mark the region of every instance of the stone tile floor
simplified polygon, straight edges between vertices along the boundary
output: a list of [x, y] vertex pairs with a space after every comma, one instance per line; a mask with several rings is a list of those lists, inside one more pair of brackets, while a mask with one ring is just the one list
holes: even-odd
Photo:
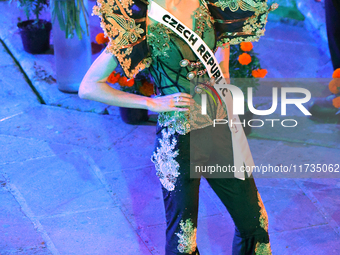
[[[165, 223], [160, 185], [150, 158], [155, 138], [155, 123], [150, 122], [137, 126], [128, 125], [122, 122], [115, 106], [111, 115], [105, 115], [89, 112], [92, 107], [98, 112], [106, 106], [85, 102], [74, 95], [63, 95], [51, 84], [49, 90], [41, 94], [47, 104], [41, 104], [31, 88], [27, 79], [4, 47], [0, 44], [0, 145], [0, 247], [0, 254], [62, 254], [101, 254], [163, 254]], [[262, 178], [261, 174], [255, 174], [255, 180], [269, 216], [269, 230], [273, 255], [340, 254], [340, 182], [338, 178]], [[339, 125], [317, 123], [292, 111], [289, 117], [299, 118], [300, 123], [298, 128], [288, 132], [283, 128], [273, 129], [269, 127], [254, 130], [248, 141], [257, 165], [264, 164], [271, 165], [340, 163]], [[328, 53], [323, 52], [306, 29], [279, 23], [269, 23], [266, 36], [253, 46], [259, 53], [264, 68], [269, 70], [268, 78], [328, 78], [332, 74]], [[203, 178], [201, 186], [198, 231], [198, 244], [203, 255], [230, 254], [234, 228], [232, 220], [224, 207]], [[0, 37], [30, 78], [29, 67], [33, 61], [50, 61], [52, 56], [31, 56], [23, 52], [13, 28], [16, 12], [5, 12], [0, 19], [5, 21], [0, 31]], [[312, 92], [324, 97], [328, 93], [325, 85], [319, 90], [319, 86], [311, 86]], [[68, 109], [65, 105], [57, 106], [57, 102], [69, 100]]]

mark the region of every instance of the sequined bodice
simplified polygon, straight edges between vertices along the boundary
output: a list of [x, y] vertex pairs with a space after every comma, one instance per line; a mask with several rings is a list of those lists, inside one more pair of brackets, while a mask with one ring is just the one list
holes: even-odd
[[[192, 62], [197, 62], [198, 59], [187, 43], [170, 29], [165, 26], [150, 19], [152, 23], [148, 25], [147, 38], [148, 45], [150, 46], [152, 60], [151, 70], [156, 81], [159, 92], [163, 95], [181, 92], [190, 93], [190, 82], [186, 77], [188, 72], [193, 71], [198, 71], [205, 68], [202, 65], [198, 68], [191, 68], [190, 65], [182, 68], [179, 64], [181, 60], [186, 59]], [[213, 21], [209, 14], [208, 10], [202, 5], [194, 12], [194, 30], [205, 42], [213, 50], [215, 46], [215, 34], [212, 23]], [[209, 78], [206, 74], [204, 77]]]
[[[178, 132], [180, 128], [186, 134], [189, 130], [187, 129], [190, 125], [190, 130], [204, 127], [213, 124], [212, 120], [216, 118], [221, 119], [227, 117], [225, 107], [219, 104], [215, 105], [212, 99], [208, 97], [207, 108], [207, 115], [201, 115], [201, 96], [195, 93], [194, 87], [200, 82], [206, 81], [210, 78], [204, 71], [205, 68], [191, 49], [186, 42], [171, 30], [164, 25], [153, 21], [148, 25], [147, 40], [152, 53], [152, 62], [149, 68], [154, 80], [155, 84], [160, 95], [167, 95], [179, 92], [191, 94], [196, 102], [195, 106], [191, 106], [190, 113], [185, 116], [184, 112], [168, 112], [160, 113], [159, 122], [170, 124], [175, 127]], [[216, 43], [215, 32], [213, 26], [213, 20], [210, 15], [208, 9], [201, 3], [200, 7], [194, 12], [194, 30], [205, 42], [214, 51]], [[197, 74], [194, 79], [190, 80], [187, 77], [190, 72], [196, 72]], [[181, 66], [182, 60], [189, 60], [192, 65]]]

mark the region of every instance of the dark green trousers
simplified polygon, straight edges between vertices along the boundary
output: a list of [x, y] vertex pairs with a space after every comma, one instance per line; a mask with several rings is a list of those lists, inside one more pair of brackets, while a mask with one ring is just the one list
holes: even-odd
[[[166, 255], [181, 254], [200, 254], [196, 244], [197, 218], [198, 210], [200, 178], [190, 178], [190, 166], [193, 170], [195, 165], [228, 165], [233, 164], [233, 156], [230, 130], [227, 125], [210, 126], [192, 131], [185, 135], [181, 135], [176, 132], [171, 133], [169, 128], [157, 126], [157, 138], [155, 142], [155, 150], [152, 159], [156, 166], [157, 174], [161, 180], [167, 224], [166, 235]], [[225, 205], [235, 224], [235, 231], [232, 250], [232, 255], [246, 255], [257, 254], [266, 255], [271, 254], [268, 231], [268, 221], [267, 214], [257, 189], [252, 175], [244, 180], [234, 178], [232, 173], [226, 173], [224, 177], [214, 178], [209, 174], [202, 173], [211, 187]]]
[[327, 33], [328, 39], [329, 48], [331, 56], [333, 66], [334, 70], [338, 68], [340, 68], [340, 0], [325, 0], [326, 22]]

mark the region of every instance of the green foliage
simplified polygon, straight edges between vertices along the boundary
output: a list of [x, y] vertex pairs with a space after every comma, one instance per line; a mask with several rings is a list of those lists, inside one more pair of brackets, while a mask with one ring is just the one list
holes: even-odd
[[261, 69], [260, 61], [257, 54], [252, 50], [245, 52], [250, 55], [252, 60], [248, 65], [243, 65], [239, 63], [238, 58], [244, 51], [241, 50], [240, 45], [230, 45], [230, 56], [229, 69], [231, 80], [231, 84], [237, 85], [243, 92], [246, 96], [247, 88], [252, 87], [256, 91], [259, 85], [259, 79], [253, 77], [252, 72], [254, 70]]
[[[242, 51], [240, 45], [230, 45], [230, 57], [229, 68], [231, 83], [232, 84], [238, 87], [242, 90], [243, 94], [248, 96], [247, 89], [252, 87], [254, 92], [256, 92], [258, 88], [259, 84], [259, 78], [255, 78], [252, 74], [253, 70], [261, 69], [260, 61], [256, 52], [252, 49], [246, 52]], [[238, 60], [239, 56], [244, 53], [250, 54], [252, 61], [247, 65], [242, 65]], [[248, 110], [248, 106], [249, 105], [245, 104], [246, 110]], [[248, 99], [245, 95], [245, 101]]]
[[251, 63], [247, 65], [241, 65], [238, 60], [238, 57], [245, 51], [242, 51], [239, 45], [231, 45], [230, 48], [230, 75], [234, 78], [253, 78], [252, 74], [252, 70], [259, 69], [261, 68], [260, 62], [258, 58], [258, 54], [254, 52], [253, 48], [251, 51], [245, 52], [250, 55], [252, 59]]
[[24, 11], [27, 18], [28, 19], [30, 19], [30, 16], [34, 14], [35, 20], [34, 24], [38, 24], [40, 14], [44, 9], [45, 8], [49, 6], [49, 4], [47, 0], [10, 0], [10, 3], [15, 2], [13, 1], [17, 2], [17, 6]]
[[82, 27], [80, 23], [81, 15], [83, 16], [85, 23], [86, 29], [86, 34], [89, 35], [88, 13], [84, 4], [84, 0], [71, 0], [65, 1], [57, 0], [53, 0], [51, 7], [52, 9], [52, 18], [53, 22], [57, 17], [59, 23], [60, 29], [65, 32], [66, 38], [73, 38], [75, 33], [78, 36], [79, 40], [82, 39], [82, 36], [85, 32]]
[[[80, 40], [82, 36], [85, 32], [81, 25], [81, 14], [85, 22], [86, 30], [86, 34], [89, 35], [88, 13], [84, 4], [84, 0], [52, 0], [51, 6], [52, 10], [52, 19], [53, 21], [57, 18], [62, 31], [65, 31], [66, 38], [73, 38], [74, 34], [76, 34]], [[36, 16], [34, 24], [37, 24], [42, 10], [49, 5], [49, 0], [10, 0], [10, 2], [17, 2], [17, 6], [25, 12], [27, 19], [32, 15]]]

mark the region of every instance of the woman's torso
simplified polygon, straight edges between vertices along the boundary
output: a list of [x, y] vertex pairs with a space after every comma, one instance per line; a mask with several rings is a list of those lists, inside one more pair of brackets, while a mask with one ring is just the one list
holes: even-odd
[[[187, 74], [191, 71], [198, 71], [204, 69], [203, 64], [198, 68], [191, 68], [189, 65], [185, 67], [180, 67], [180, 61], [186, 59], [192, 62], [197, 62], [198, 59], [186, 42], [170, 29], [148, 17], [147, 24], [147, 41], [151, 51], [153, 60], [150, 70], [161, 95], [165, 95], [180, 92], [190, 93], [190, 80], [187, 79]], [[180, 20], [199, 35], [212, 50], [214, 49], [216, 44], [215, 33], [212, 22], [212, 19], [206, 6], [201, 0], [189, 1], [193, 7], [188, 7], [188, 5], [180, 4], [176, 6], [171, 6], [170, 1], [155, 1], [163, 7], [166, 7], [168, 11]], [[202, 76], [197, 75], [193, 80], [195, 83], [199, 79], [206, 79], [210, 78], [206, 74]], [[180, 8], [187, 8], [186, 14], [181, 14]]]
[[[207, 107], [207, 115], [201, 115], [201, 96], [195, 92], [195, 86], [200, 82], [209, 81], [209, 77], [206, 73], [202, 72], [205, 68], [202, 64], [192, 67], [188, 65], [185, 67], [181, 67], [180, 62], [186, 59], [192, 62], [201, 63], [197, 57], [186, 42], [164, 25], [148, 18], [147, 25], [147, 41], [152, 54], [152, 63], [149, 69], [152, 76], [159, 95], [166, 95], [181, 92], [187, 93], [192, 95], [196, 103], [195, 105], [190, 107], [190, 113], [179, 112], [168, 112], [160, 113], [158, 121], [165, 126], [171, 123], [175, 131], [183, 134], [195, 129], [202, 128], [213, 124], [213, 119], [219, 119], [227, 117], [225, 107], [219, 104], [217, 106], [212, 99], [208, 98]], [[168, 11], [180, 20], [200, 36], [210, 49], [214, 50], [216, 46], [216, 41], [212, 18], [205, 3], [201, 1], [197, 1], [197, 5], [193, 4], [193, 7], [188, 8], [187, 13], [181, 16], [176, 14], [176, 10], [172, 9]], [[199, 73], [201, 71], [204, 75], [196, 75], [195, 79], [190, 80], [187, 78], [188, 72], [195, 72]], [[160, 3], [162, 7], [170, 7], [168, 5]]]

